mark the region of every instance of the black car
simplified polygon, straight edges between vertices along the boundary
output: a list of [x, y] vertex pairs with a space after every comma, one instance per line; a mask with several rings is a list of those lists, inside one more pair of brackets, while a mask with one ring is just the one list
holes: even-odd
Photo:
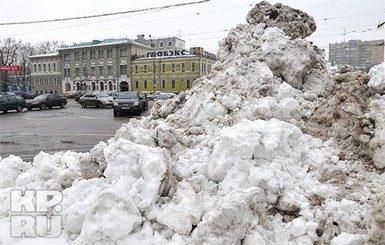
[[27, 104], [26, 106], [28, 110], [32, 110], [34, 108], [39, 108], [43, 110], [44, 109], [51, 108], [57, 106], [63, 108], [65, 107], [67, 103], [67, 99], [66, 98], [56, 94], [42, 94], [38, 96], [31, 100], [26, 100]]
[[115, 100], [113, 104], [113, 113], [115, 117], [124, 113], [135, 113], [136, 115], [140, 115], [143, 111], [144, 110], [148, 108], [148, 103], [145, 97], [139, 92], [121, 92]]
[[112, 107], [113, 103], [113, 97], [109, 96], [107, 93], [99, 92], [91, 92], [93, 93], [88, 93], [79, 98], [79, 102], [83, 108], [86, 108], [88, 106], [100, 107], [104, 108], [104, 107], [108, 106]]
[[14, 95], [10, 94], [0, 94], [0, 111], [2, 111], [5, 113], [10, 110], [17, 110], [15, 111], [20, 112], [26, 107], [26, 103], [25, 99], [19, 96]]

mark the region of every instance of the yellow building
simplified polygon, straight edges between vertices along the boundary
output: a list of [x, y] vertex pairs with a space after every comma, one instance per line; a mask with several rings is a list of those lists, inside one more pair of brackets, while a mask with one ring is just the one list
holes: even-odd
[[206, 75], [211, 72], [211, 66], [216, 60], [215, 55], [204, 51], [203, 48], [191, 48], [189, 53], [187, 50], [172, 50], [152, 51], [147, 53], [145, 57], [138, 57], [132, 61], [131, 73], [131, 89], [134, 91], [154, 91], [171, 92], [184, 91], [191, 88], [192, 82], [197, 78], [201, 76]]

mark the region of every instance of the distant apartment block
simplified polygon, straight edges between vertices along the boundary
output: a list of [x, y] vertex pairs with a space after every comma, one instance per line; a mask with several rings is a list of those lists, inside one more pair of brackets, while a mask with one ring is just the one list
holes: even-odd
[[347, 42], [329, 44], [329, 62], [336, 65], [349, 65], [358, 69], [367, 71], [376, 64], [381, 64], [384, 60], [384, 40], [360, 41], [362, 40], [351, 40]]

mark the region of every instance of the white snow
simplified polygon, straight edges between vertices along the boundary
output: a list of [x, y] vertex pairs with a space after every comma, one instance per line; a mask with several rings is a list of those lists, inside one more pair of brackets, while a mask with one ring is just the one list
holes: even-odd
[[[384, 194], [385, 175], [361, 164], [360, 159], [349, 161], [339, 158], [340, 150], [333, 138], [322, 140], [304, 133], [303, 123], [330, 93], [333, 82], [320, 53], [303, 39], [290, 39], [280, 29], [259, 24], [254, 25], [244, 24], [231, 30], [228, 37], [220, 43], [219, 61], [213, 65], [211, 75], [196, 80], [191, 90], [163, 103], [156, 103], [149, 117], [139, 120], [133, 119], [118, 130], [113, 138], [98, 144], [89, 153], [59, 152], [52, 155], [42, 152], [35, 157], [33, 162], [24, 162], [18, 156], [11, 156], [0, 160], [0, 244], [44, 244], [48, 239], [51, 244], [220, 244], [265, 245], [269, 244], [308, 245], [314, 244], [357, 245], [369, 241], [376, 243], [385, 237], [383, 229], [384, 211], [382, 198]], [[12, 188], [29, 189], [50, 189], [63, 191], [60, 214], [63, 219], [63, 234], [57, 238], [10, 238], [10, 192]], [[378, 95], [371, 99], [369, 115], [375, 120], [374, 136], [371, 142], [375, 167], [385, 168], [385, 97]], [[371, 70], [373, 84], [385, 84], [382, 65]]]

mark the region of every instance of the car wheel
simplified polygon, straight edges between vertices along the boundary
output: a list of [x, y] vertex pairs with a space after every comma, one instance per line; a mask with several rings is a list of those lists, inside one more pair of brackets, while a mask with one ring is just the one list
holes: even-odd
[[47, 108], [46, 104], [44, 103], [43, 102], [40, 106], [40, 109], [43, 110]]
[[7, 113], [7, 110], [3, 110], [3, 113]]
[[83, 101], [82, 103], [81, 101], [81, 106], [84, 108], [88, 107], [87, 106], [87, 104]]
[[65, 108], [66, 104], [65, 102], [61, 102], [60, 105], [61, 108]]
[[23, 108], [23, 106], [19, 105], [18, 105], [16, 109], [18, 113], [19, 112], [22, 112]]

